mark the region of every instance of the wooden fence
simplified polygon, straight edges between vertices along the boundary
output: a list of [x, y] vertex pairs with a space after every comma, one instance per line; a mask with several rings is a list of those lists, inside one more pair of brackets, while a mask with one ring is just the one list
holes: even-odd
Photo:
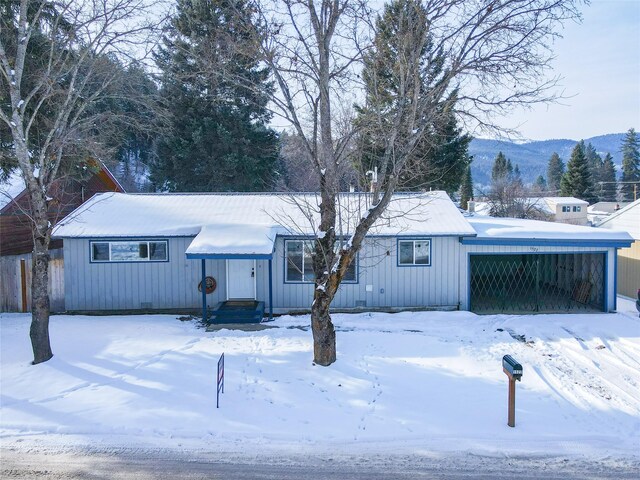
[[[28, 312], [31, 308], [31, 300], [32, 254], [5, 256], [0, 257], [0, 312]], [[49, 284], [50, 306], [52, 312], [64, 312], [64, 266], [62, 249], [50, 250], [51, 257], [49, 269]]]

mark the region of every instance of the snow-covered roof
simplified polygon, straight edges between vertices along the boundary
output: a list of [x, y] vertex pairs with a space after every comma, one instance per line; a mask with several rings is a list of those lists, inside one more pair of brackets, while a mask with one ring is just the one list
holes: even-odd
[[630, 233], [635, 239], [640, 240], [640, 198], [621, 209], [610, 215], [595, 226], [607, 229], [611, 228], [622, 229]]
[[209, 256], [214, 255], [227, 256], [231, 255], [238, 256], [258, 257], [262, 256], [267, 257], [271, 255], [274, 249], [275, 240], [278, 233], [287, 233], [284, 229], [277, 227], [257, 225], [236, 224], [224, 225], [205, 225], [191, 243], [185, 252], [188, 257]]
[[626, 232], [613, 230], [543, 221], [524, 219], [502, 218], [475, 216], [466, 217], [477, 233], [477, 239], [508, 239], [534, 241], [556, 240], [577, 241], [595, 241], [632, 242], [633, 238]]
[[4, 207], [19, 195], [25, 188], [25, 184], [23, 179], [21, 175], [16, 171], [9, 176], [6, 181], [0, 183], [0, 209], [4, 208]]
[[[60, 238], [87, 237], [188, 236], [204, 235], [193, 247], [216, 243], [216, 249], [236, 241], [245, 228], [245, 233], [255, 227], [274, 228], [278, 227], [292, 234], [314, 235], [319, 225], [319, 196], [315, 194], [231, 194], [217, 193], [195, 194], [129, 194], [108, 192], [96, 195], [72, 213], [55, 227], [53, 235]], [[444, 191], [416, 194], [396, 194], [383, 216], [373, 225], [371, 235], [435, 235], [474, 236], [475, 232]], [[350, 235], [359, 219], [363, 217], [371, 206], [371, 194], [341, 194], [338, 209], [340, 235]], [[264, 244], [247, 248], [264, 248]]]
[[574, 205], [588, 205], [588, 202], [578, 199], [574, 197], [541, 197], [545, 202], [553, 204]]

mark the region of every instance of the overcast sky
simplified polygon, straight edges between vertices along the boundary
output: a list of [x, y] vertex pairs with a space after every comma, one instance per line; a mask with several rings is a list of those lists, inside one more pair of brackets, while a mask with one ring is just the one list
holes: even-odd
[[640, 0], [592, 0], [592, 5], [583, 8], [583, 22], [579, 24], [566, 24], [562, 37], [556, 45], [555, 73], [563, 77], [561, 84], [565, 95], [571, 97], [563, 100], [561, 104], [539, 106], [532, 111], [520, 111], [505, 119], [505, 126], [512, 128], [518, 126], [523, 137], [536, 140], [558, 138], [581, 139], [603, 134], [623, 132], [632, 127], [640, 131]]

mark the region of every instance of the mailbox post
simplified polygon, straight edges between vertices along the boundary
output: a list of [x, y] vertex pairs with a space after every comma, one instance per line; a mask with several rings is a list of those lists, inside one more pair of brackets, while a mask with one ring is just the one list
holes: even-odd
[[503, 371], [508, 376], [509, 380], [508, 409], [508, 426], [515, 427], [515, 380], [520, 381], [523, 373], [522, 366], [514, 358], [509, 355], [505, 355], [503, 358]]

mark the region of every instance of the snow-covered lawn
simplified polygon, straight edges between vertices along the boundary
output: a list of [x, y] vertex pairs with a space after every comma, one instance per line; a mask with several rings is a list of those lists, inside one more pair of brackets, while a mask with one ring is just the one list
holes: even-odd
[[[325, 451], [386, 453], [465, 452], [484, 454], [570, 455], [639, 457], [640, 453], [640, 324], [631, 302], [622, 301], [619, 314], [512, 316], [479, 316], [466, 312], [374, 313], [333, 316], [338, 330], [338, 362], [328, 368], [312, 365], [312, 345], [307, 316], [278, 318], [269, 329], [252, 332], [225, 330], [207, 333], [191, 321], [182, 322], [171, 316], [53, 316], [50, 324], [55, 357], [38, 367], [30, 365], [29, 316], [18, 314], [0, 314], [1, 342], [1, 374], [0, 441], [4, 447], [38, 442], [61, 446], [91, 444], [187, 449], [200, 448], [231, 452], [277, 450], [282, 452]], [[500, 364], [504, 354], [511, 354], [524, 365], [524, 380], [517, 385], [516, 429], [506, 426], [507, 381]], [[226, 359], [226, 383], [220, 409], [215, 408], [217, 360], [223, 351]]]

